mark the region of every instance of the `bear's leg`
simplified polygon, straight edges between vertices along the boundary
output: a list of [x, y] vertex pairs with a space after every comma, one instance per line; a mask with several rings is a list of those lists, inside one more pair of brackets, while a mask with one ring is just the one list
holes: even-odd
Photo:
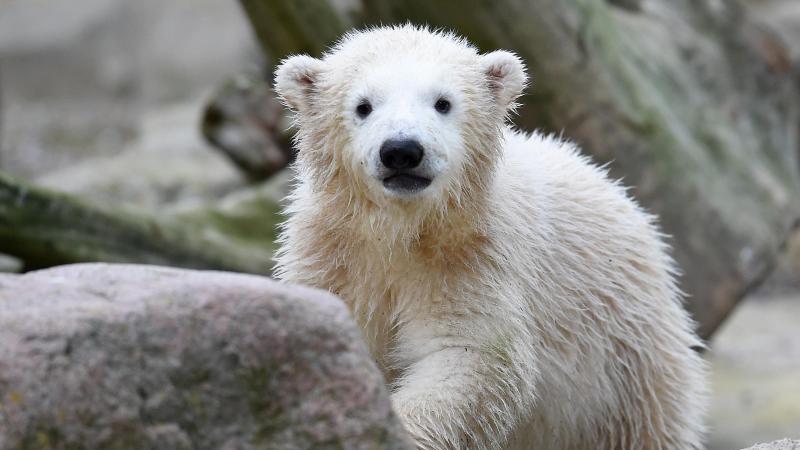
[[501, 448], [517, 425], [521, 417], [525, 417], [523, 410], [530, 408], [533, 401], [532, 388], [522, 381], [519, 371], [511, 367], [510, 361], [504, 360], [489, 349], [465, 345], [455, 346], [452, 336], [447, 336], [448, 346], [442, 346], [408, 366], [396, 383], [392, 399], [393, 405], [420, 449], [431, 450], [459, 449], [468, 450], [496, 449]]

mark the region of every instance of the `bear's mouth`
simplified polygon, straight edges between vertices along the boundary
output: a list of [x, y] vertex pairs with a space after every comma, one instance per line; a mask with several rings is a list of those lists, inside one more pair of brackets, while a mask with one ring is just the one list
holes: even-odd
[[383, 184], [385, 188], [393, 191], [413, 193], [421, 190], [429, 186], [432, 181], [432, 179], [406, 173], [397, 173], [383, 179]]

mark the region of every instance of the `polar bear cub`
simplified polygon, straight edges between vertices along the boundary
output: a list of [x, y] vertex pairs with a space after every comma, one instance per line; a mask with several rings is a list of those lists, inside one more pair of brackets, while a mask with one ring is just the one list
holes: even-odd
[[700, 346], [674, 280], [674, 265], [653, 221], [604, 170], [594, 165], [571, 144], [555, 137], [513, 131], [506, 122], [528, 80], [522, 60], [506, 50], [479, 54], [473, 46], [453, 34], [407, 25], [349, 33], [320, 59], [302, 55], [284, 59], [276, 73], [275, 89], [296, 115], [296, 184], [290, 196], [277, 259], [277, 277], [331, 291], [347, 302], [391, 388], [393, 405], [420, 449], [692, 449], [701, 448], [705, 391], [704, 363], [692, 347]]

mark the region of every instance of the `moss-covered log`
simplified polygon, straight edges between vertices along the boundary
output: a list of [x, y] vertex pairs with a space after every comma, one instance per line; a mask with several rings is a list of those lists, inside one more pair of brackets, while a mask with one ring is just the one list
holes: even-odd
[[[0, 173], [0, 252], [21, 258], [27, 270], [62, 264], [93, 261], [145, 263], [268, 274], [271, 269], [271, 229], [277, 217], [277, 206], [266, 203], [252, 204], [255, 200], [249, 199], [248, 215], [243, 220], [235, 207], [205, 209], [184, 213], [180, 216], [152, 215], [99, 208], [71, 196], [34, 187]], [[257, 241], [267, 243], [259, 246], [250, 241], [255, 223], [259, 226]]]
[[[529, 2], [465, 0], [390, 0], [336, 1], [242, 0], [264, 48], [275, 61], [290, 53], [307, 52], [316, 55], [350, 25], [411, 22], [455, 29], [485, 50], [504, 48], [516, 51], [526, 60], [534, 80], [517, 123], [525, 129], [542, 128], [576, 140], [600, 162], [610, 162], [613, 176], [622, 177], [645, 206], [659, 215], [664, 229], [670, 236], [683, 275], [680, 283], [689, 296], [689, 306], [700, 324], [702, 335], [708, 337], [741, 298], [768, 273], [792, 222], [800, 215], [800, 177], [798, 173], [798, 135], [800, 96], [784, 48], [772, 35], [752, 23], [738, 3], [703, 0], [602, 1], [598, 0], [538, 0]], [[324, 11], [331, 19], [317, 29], [318, 11]]]
[[262, 48], [276, 58], [296, 53], [320, 54], [345, 31], [352, 25], [348, 12], [337, 6], [346, 3], [326, 0], [281, 1], [261, 0], [239, 0], [248, 16]]

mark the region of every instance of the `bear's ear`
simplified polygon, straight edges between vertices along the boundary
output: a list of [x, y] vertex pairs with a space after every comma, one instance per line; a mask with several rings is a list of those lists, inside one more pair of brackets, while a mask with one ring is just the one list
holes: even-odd
[[526, 86], [528, 78], [526, 74], [525, 66], [521, 59], [513, 53], [503, 50], [499, 50], [485, 54], [481, 56], [481, 63], [485, 74], [488, 80], [490, 89], [501, 106], [506, 107], [511, 106], [515, 99], [521, 95]]
[[283, 60], [276, 71], [274, 87], [277, 93], [287, 106], [298, 112], [305, 111], [310, 104], [315, 91], [315, 86], [324, 67], [324, 63], [320, 60], [306, 55], [295, 55]]

